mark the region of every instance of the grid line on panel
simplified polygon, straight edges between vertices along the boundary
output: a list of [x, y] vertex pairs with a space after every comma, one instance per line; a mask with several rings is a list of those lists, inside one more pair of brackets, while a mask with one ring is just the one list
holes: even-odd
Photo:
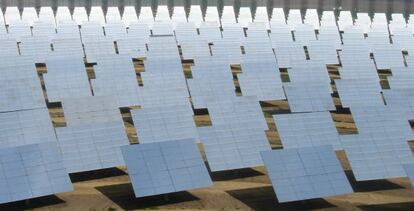
[[252, 167], [263, 165], [262, 161], [260, 157], [260, 152], [264, 150], [270, 150], [270, 145], [267, 140], [265, 132], [261, 128], [257, 128], [257, 123], [253, 122], [248, 123], [244, 122], [243, 123], [223, 124], [204, 127], [200, 127], [198, 128], [200, 139], [204, 146], [205, 151], [210, 168], [212, 172]]
[[112, 122], [102, 122], [91, 124], [86, 123], [84, 124], [79, 124], [74, 126], [70, 125], [66, 127], [56, 128], [56, 132], [60, 147], [62, 151], [62, 154], [65, 166], [70, 173], [94, 170], [119, 166], [124, 164], [120, 147], [129, 144], [128, 138], [127, 138], [123, 122], [118, 122], [114, 121]]
[[152, 143], [126, 146], [122, 147], [123, 156], [126, 162], [134, 191], [136, 197], [141, 197], [181, 191], [186, 190], [210, 186], [212, 183], [211, 179], [203, 162], [193, 139], [182, 139], [178, 140], [171, 140], [166, 142]]
[[9, 112], [1, 112], [0, 115], [0, 132], [0, 141], [1, 145], [0, 148], [10, 147], [47, 142], [51, 142], [56, 141], [55, 135], [49, 114], [46, 108], [42, 108], [38, 109], [24, 110]]
[[403, 135], [396, 133], [391, 134], [383, 131], [378, 131], [375, 133], [368, 133], [341, 136], [341, 142], [351, 166], [354, 175], [357, 181], [383, 179], [407, 176], [403, 168], [403, 164], [414, 163], [411, 150]]
[[83, 97], [92, 96], [92, 95], [86, 69], [82, 57], [72, 56], [51, 56], [46, 61], [47, 73], [43, 75], [45, 87], [47, 92], [48, 102], [55, 102], [60, 101], [66, 98]]
[[293, 148], [308, 147], [326, 145], [331, 145], [336, 150], [342, 149], [339, 138], [339, 134], [335, 126], [331, 116], [329, 112], [325, 111], [326, 112], [298, 113], [276, 115], [272, 115], [278, 132], [284, 148], [286, 149]]
[[352, 188], [344, 173], [332, 147], [326, 146], [305, 147], [294, 149], [288, 149], [268, 151], [263, 151], [261, 154], [266, 167], [279, 202], [285, 202], [303, 200], [328, 196], [352, 193]]
[[100, 56], [97, 60], [97, 65], [95, 68], [95, 79], [92, 80], [92, 87], [94, 91], [94, 96], [111, 96], [116, 99], [118, 107], [122, 107], [135, 106], [139, 105], [138, 83], [137, 83], [135, 70], [133, 62], [131, 57], [127, 54], [119, 54], [117, 55], [110, 55]]
[[132, 110], [132, 117], [134, 121], [134, 125], [137, 130], [138, 138], [140, 143], [147, 143], [160, 142], [168, 140], [185, 139], [191, 138], [198, 140], [198, 135], [192, 111], [187, 105], [174, 105], [172, 106], [144, 107], [138, 110]]
[[325, 84], [311, 83], [313, 82], [306, 83], [301, 82], [297, 83], [285, 83], [284, 88], [290, 108], [292, 112], [308, 112], [323, 111], [336, 110], [331, 94], [331, 88], [329, 84], [323, 85]]
[[256, 73], [248, 73], [242, 72], [244, 73], [238, 74], [238, 78], [243, 96], [257, 96], [258, 100], [262, 101], [271, 100], [281, 100], [286, 99], [281, 79], [280, 78], [278, 72], [263, 72], [258, 74]]
[[343, 107], [350, 107], [358, 105], [372, 105], [370, 106], [376, 105], [380, 106], [384, 105], [384, 103], [381, 94], [381, 89], [380, 85], [377, 80], [355, 79], [343, 79], [339, 80], [335, 80], [335, 84], [341, 101]]
[[49, 195], [62, 192], [72, 191], [73, 189], [69, 176], [63, 165], [60, 152], [55, 142], [47, 142], [39, 144], [33, 144], [9, 148], [0, 149], [0, 172], [3, 178], [0, 181], [0, 203], [4, 203], [28, 199]]
[[409, 123], [409, 117], [407, 115], [406, 109], [400, 105], [395, 105], [393, 106], [354, 106], [350, 108], [354, 121], [360, 134], [365, 133], [374, 133], [377, 131], [381, 131], [384, 133], [392, 134], [396, 133], [400, 136], [404, 136], [406, 141], [410, 140], [414, 140], [414, 134]]
[[123, 124], [122, 121], [123, 121], [115, 99], [112, 97], [103, 96], [101, 97], [93, 96], [95, 97], [89, 97], [69, 98], [62, 100], [62, 106], [64, 110], [65, 118], [66, 122], [68, 126], [73, 125], [88, 124], [110, 122], [118, 122]]

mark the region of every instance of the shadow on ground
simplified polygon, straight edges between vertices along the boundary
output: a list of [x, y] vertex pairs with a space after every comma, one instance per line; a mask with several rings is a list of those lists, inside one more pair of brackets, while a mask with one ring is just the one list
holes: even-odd
[[318, 199], [314, 199], [295, 202], [278, 203], [278, 200], [271, 186], [267, 187], [253, 188], [247, 189], [227, 191], [228, 194], [245, 204], [247, 206], [254, 210], [300, 210], [321, 209], [332, 208], [335, 206], [320, 198]]
[[403, 189], [405, 188], [401, 186], [384, 179], [380, 180], [364, 181], [356, 181], [356, 180], [351, 170], [346, 170], [345, 173], [355, 193], [356, 192], [363, 192], [380, 191], [398, 189]]
[[25, 200], [13, 202], [2, 204], [0, 204], [0, 210], [29, 210], [37, 208], [65, 203], [66, 202], [54, 195], [49, 195], [51, 196], [47, 196], [41, 197]]
[[238, 179], [246, 178], [250, 177], [263, 176], [264, 174], [251, 168], [243, 168], [245, 169], [240, 169], [223, 171], [215, 172], [211, 172], [209, 168], [210, 174], [210, 175], [213, 181], [222, 181]]
[[91, 180], [100, 179], [111, 177], [126, 175], [126, 173], [122, 170], [118, 168], [106, 168], [108, 169], [104, 169], [91, 171], [76, 173], [74, 173], [70, 174], [71, 181], [74, 183], [77, 182], [87, 181]]
[[358, 206], [363, 210], [369, 211], [388, 210], [414, 210], [414, 202], [407, 202], [403, 203], [394, 203], [375, 205], [368, 205]]
[[99, 191], [124, 210], [149, 209], [164, 205], [168, 205], [190, 201], [198, 200], [200, 199], [185, 191], [167, 194], [140, 198], [136, 198], [133, 191], [131, 183], [122, 184], [96, 187], [96, 188]]

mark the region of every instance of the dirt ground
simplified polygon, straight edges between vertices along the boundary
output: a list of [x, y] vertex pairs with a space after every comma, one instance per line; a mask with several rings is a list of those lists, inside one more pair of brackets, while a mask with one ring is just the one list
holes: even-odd
[[[73, 174], [69, 175], [74, 185], [74, 191], [40, 198], [0, 205], [0, 210], [19, 210], [23, 209], [38, 210], [66, 210], [70, 211], [81, 210], [181, 210], [270, 210], [347, 210], [414, 210], [414, 191], [408, 179], [404, 178], [360, 182], [356, 182], [343, 151], [339, 151], [337, 154], [356, 193], [325, 198], [286, 203], [279, 203], [268, 178], [264, 167], [210, 173], [215, 185], [208, 188], [199, 189], [182, 192], [136, 199], [125, 167], [115, 168]], [[290, 113], [287, 101], [261, 102], [262, 110], [270, 128], [266, 133], [273, 149], [282, 148], [272, 115], [280, 113]], [[335, 92], [333, 98], [338, 110], [331, 113], [340, 134], [358, 133], [349, 110], [342, 108]], [[137, 133], [135, 129], [128, 109], [121, 109], [130, 143], [138, 143]], [[49, 105], [50, 115], [55, 127], [65, 127], [64, 115], [60, 104]], [[202, 111], [198, 111], [194, 118], [197, 126], [210, 125], [209, 115]], [[330, 67], [329, 71], [332, 79], [340, 78], [335, 67]], [[142, 84], [139, 74], [142, 70], [142, 63], [136, 63], [137, 81]], [[239, 67], [234, 68], [236, 90], [239, 90], [236, 74], [240, 72]], [[386, 73], [381, 74], [383, 88], [387, 88]], [[183, 66], [187, 77], [191, 77], [188, 64]], [[281, 75], [283, 81], [288, 81], [287, 73], [282, 70]], [[93, 70], [88, 68], [89, 77], [93, 79]], [[46, 71], [40, 67], [39, 74]], [[200, 147], [202, 154], [204, 153], [201, 145]]]

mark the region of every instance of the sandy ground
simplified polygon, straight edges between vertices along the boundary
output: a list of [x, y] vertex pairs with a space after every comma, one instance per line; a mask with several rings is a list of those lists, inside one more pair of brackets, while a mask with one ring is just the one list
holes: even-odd
[[[414, 191], [407, 178], [361, 182], [356, 182], [352, 174], [344, 152], [340, 150], [337, 154], [356, 193], [345, 195], [288, 203], [278, 203], [264, 167], [210, 173], [215, 185], [207, 188], [136, 199], [125, 167], [107, 169], [96, 171], [71, 174], [71, 178], [74, 185], [74, 191], [40, 198], [0, 205], [0, 210], [18, 210], [22, 209], [47, 210], [141, 210], [149, 209], [162, 210], [168, 209], [173, 210], [183, 209], [194, 210], [302, 210], [308, 209], [321, 210], [414, 210]], [[266, 133], [273, 149], [281, 148], [281, 143], [271, 114], [290, 112], [287, 101], [261, 102], [264, 115], [270, 128]], [[339, 133], [344, 134], [357, 133], [352, 117], [347, 109], [342, 108], [336, 94], [333, 94], [333, 99], [338, 108], [336, 112], [331, 113]], [[128, 109], [121, 109], [130, 143], [137, 143], [138, 141], [135, 129]], [[64, 116], [59, 104], [48, 106], [55, 127], [65, 126]], [[194, 118], [197, 125], [202, 126], [211, 124], [208, 115], [203, 111], [197, 111]], [[137, 72], [137, 81], [142, 84], [139, 74], [142, 70], [142, 66], [139, 62], [136, 66]], [[334, 67], [329, 69], [333, 80], [339, 77]], [[383, 87], [387, 86], [386, 73], [381, 75]], [[186, 76], [190, 78], [189, 66], [184, 64]], [[288, 81], [287, 74], [282, 71], [281, 76], [284, 81]], [[88, 68], [89, 77], [93, 78], [93, 70]], [[239, 73], [238, 67], [233, 67], [234, 73]], [[41, 67], [38, 72], [46, 72]], [[237, 88], [237, 78], [235, 84]], [[201, 152], [204, 153], [201, 146]]]

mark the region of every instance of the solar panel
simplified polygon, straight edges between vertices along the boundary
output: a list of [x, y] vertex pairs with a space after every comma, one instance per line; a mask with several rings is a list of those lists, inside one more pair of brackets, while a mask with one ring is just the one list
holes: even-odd
[[96, 37], [103, 37], [104, 35], [104, 31], [102, 26], [100, 22], [94, 21], [89, 21], [83, 23], [80, 29], [81, 35], [83, 39], [92, 39]]
[[21, 19], [20, 13], [18, 7], [6, 7], [5, 13], [4, 16], [5, 21], [6, 25], [10, 25], [10, 24], [15, 22], [19, 22]]
[[103, 11], [101, 7], [99, 6], [92, 6], [90, 10], [89, 17], [89, 21], [92, 22], [96, 22], [100, 24], [102, 27], [105, 23], [105, 19]]
[[56, 22], [57, 26], [58, 24], [59, 26], [61, 22], [63, 22], [72, 21], [72, 17], [70, 11], [68, 7], [58, 7], [56, 13], [56, 18], [55, 16]]
[[69, 173], [73, 173], [108, 168], [125, 165], [122, 156], [120, 146], [128, 145], [129, 143], [126, 135], [124, 126], [122, 122], [98, 122], [100, 123], [88, 124], [81, 124], [73, 126], [73, 125], [66, 127], [60, 127], [56, 128], [56, 133], [62, 153], [63, 161], [66, 168]]
[[181, 46], [182, 56], [183, 59], [195, 59], [201, 57], [207, 57], [211, 55], [209, 45], [207, 41], [200, 39], [194, 39], [193, 37], [193, 40], [186, 40], [181, 42]]
[[227, 24], [234, 24], [236, 23], [236, 19], [234, 7], [232, 6], [224, 6], [223, 9], [221, 18], [221, 22], [222, 26], [226, 25]]
[[341, 142], [351, 166], [354, 175], [357, 181], [384, 179], [398, 177], [402, 177], [407, 176], [402, 166], [405, 164], [414, 163], [414, 161], [410, 147], [403, 137], [397, 133], [390, 134], [379, 130], [375, 134], [369, 133], [341, 136]]
[[56, 55], [64, 55], [77, 57], [82, 58], [84, 57], [84, 53], [82, 44], [80, 38], [63, 38], [61, 39], [55, 39], [52, 41], [53, 49], [53, 54]]
[[129, 54], [131, 58], [140, 58], [145, 57], [146, 53], [146, 41], [141, 39], [137, 39], [137, 37], [128, 35], [123, 38], [119, 39], [116, 41], [119, 54]]
[[399, 49], [403, 51], [413, 52], [414, 50], [414, 45], [413, 43], [414, 39], [411, 35], [411, 30], [408, 30], [407, 28], [403, 28], [406, 29], [406, 30], [402, 32], [396, 32], [402, 34], [396, 34], [392, 36], [392, 38], [393, 44], [401, 48]]
[[195, 37], [198, 37], [198, 33], [195, 24], [191, 22], [187, 23], [188, 22], [178, 22], [176, 23], [175, 24], [175, 36], [178, 44], [180, 44], [185, 41], [189, 41], [195, 39]]
[[271, 25], [273, 23], [282, 23], [286, 24], [286, 19], [285, 14], [283, 8], [273, 8], [271, 17], [270, 21]]
[[19, 46], [20, 48], [20, 53], [21, 55], [29, 57], [33, 59], [34, 63], [45, 63], [46, 58], [52, 53], [49, 40], [45, 37], [22, 37], [22, 39]]
[[267, 10], [267, 8], [262, 6], [260, 6], [256, 8], [256, 11], [253, 20], [255, 22], [261, 22], [265, 23], [267, 29], [271, 28], [270, 27], [269, 22], [269, 18]]
[[336, 129], [330, 113], [326, 111], [324, 112], [300, 113], [285, 114], [273, 115], [277, 130], [279, 134], [284, 149], [307, 147], [319, 146], [326, 145], [331, 145], [336, 150], [341, 150], [342, 148], [339, 138], [339, 134]]
[[142, 39], [146, 42], [147, 42], [151, 33], [151, 32], [147, 24], [137, 23], [131, 23], [129, 26], [128, 30], [127, 28], [128, 36], [136, 37], [138, 39]]
[[357, 19], [355, 19], [355, 25], [362, 27], [362, 28], [365, 34], [366, 33], [370, 30], [371, 23], [371, 19], [368, 14], [369, 13], [359, 13], [361, 12], [357, 13]]
[[400, 108], [404, 110], [406, 110], [406, 118], [409, 119], [414, 119], [414, 102], [413, 93], [414, 93], [412, 88], [408, 88], [404, 89], [398, 89], [384, 90], [384, 96], [387, 106], [390, 106]]
[[273, 42], [272, 40], [272, 44], [277, 60], [277, 62], [280, 68], [287, 68], [292, 66], [292, 60], [299, 59], [303, 58], [301, 59], [305, 60], [306, 58], [305, 52], [303, 47], [301, 44], [295, 43], [277, 42]]
[[290, 109], [293, 112], [311, 112], [322, 111], [337, 110], [334, 104], [331, 96], [330, 87], [324, 84], [308, 82], [298, 82], [294, 83], [293, 82], [289, 83], [285, 83], [284, 86]]
[[291, 30], [293, 30], [295, 29], [295, 25], [298, 25], [303, 23], [301, 14], [300, 10], [296, 9], [290, 9], [288, 14], [287, 23], [291, 28]]
[[272, 43], [275, 42], [279, 42], [279, 43], [283, 42], [292, 43], [293, 41], [292, 33], [288, 25], [284, 23], [280, 23], [276, 22], [277, 23], [271, 23], [271, 31], [273, 31], [269, 34], [271, 41], [272, 39]]
[[381, 92], [381, 88], [379, 83], [377, 80], [359, 79], [342, 79], [340, 80], [335, 80], [336, 87], [343, 107], [352, 107], [356, 105], [364, 105], [379, 106], [384, 104], [382, 99]]
[[250, 125], [254, 129], [260, 128], [262, 131], [269, 129], [266, 121], [263, 117], [263, 113], [259, 103], [257, 97], [253, 96], [244, 96], [242, 97], [232, 97], [225, 99], [217, 99], [213, 97], [207, 100], [206, 100], [209, 113], [211, 121], [213, 125], [220, 126], [224, 124], [228, 125], [233, 123], [237, 124], [241, 123], [245, 123], [245, 126]]
[[231, 24], [229, 23], [223, 26], [222, 27], [222, 32], [223, 40], [241, 43], [245, 38], [245, 34], [244, 30], [242, 26], [238, 24]]
[[47, 7], [43, 6], [40, 8], [39, 15], [39, 20], [40, 22], [44, 22], [56, 24], [54, 13], [51, 7]]
[[341, 55], [341, 59], [342, 67], [338, 69], [339, 73], [340, 73], [341, 79], [367, 79], [373, 81], [378, 81], [380, 80], [376, 69], [374, 61], [368, 58], [364, 58], [366, 59], [360, 57], [353, 60], [353, 58], [359, 56], [357, 55], [346, 54], [348, 55], [339, 54]]
[[102, 123], [111, 123], [115, 122], [123, 125], [122, 118], [119, 110], [113, 97], [99, 97], [95, 96], [93, 97], [89, 97], [67, 98], [62, 100], [62, 106], [64, 110], [65, 119], [67, 126], [92, 125]]
[[122, 152], [128, 168], [128, 171], [134, 191], [136, 197], [141, 197], [182, 191], [192, 189], [211, 186], [212, 182], [207, 170], [195, 143], [193, 139], [183, 139], [165, 142], [134, 145], [126, 146], [122, 147]]
[[30, 26], [28, 23], [21, 21], [14, 21], [8, 25], [8, 33], [10, 38], [13, 38], [17, 40], [18, 41], [20, 41], [22, 36], [23, 37], [32, 36], [32, 34]]
[[[248, 23], [246, 34], [248, 38], [254, 38], [258, 41], [267, 41], [269, 38], [268, 32], [265, 24], [261, 22], [255, 22], [253, 23]], [[252, 40], [254, 39], [250, 39], [248, 40]]]
[[408, 121], [409, 117], [407, 117], [406, 109], [403, 108], [402, 105], [396, 105], [392, 106], [352, 106], [351, 111], [355, 124], [357, 127], [359, 134], [370, 133], [368, 134], [375, 133], [378, 131], [391, 135], [397, 133], [399, 138], [403, 136], [406, 138], [403, 140], [414, 140], [414, 134]]
[[172, 22], [170, 21], [156, 21], [153, 23], [152, 30], [152, 35], [156, 36], [161, 35], [172, 35], [174, 34]]
[[[30, 26], [33, 26], [33, 23], [37, 21], [38, 21], [38, 17], [36, 9], [33, 7], [24, 7], [23, 10], [21, 18], [22, 21], [25, 22], [29, 23]], [[16, 16], [20, 14], [17, 14], [17, 13], [11, 18], [17, 20]], [[6, 10], [7, 12], [7, 9]]]
[[250, 9], [250, 7], [241, 7], [239, 10], [239, 12], [237, 20], [239, 24], [241, 24], [242, 27], [247, 27], [248, 23], [251, 23], [252, 21], [252, 15]]
[[411, 83], [414, 78], [414, 74], [410, 68], [392, 68], [392, 73], [393, 75], [388, 77], [387, 79], [390, 87], [392, 90], [397, 89], [407, 89], [411, 88]]
[[115, 55], [100, 56], [97, 60], [97, 65], [95, 68], [95, 78], [90, 82], [93, 88], [94, 96], [113, 96], [116, 100], [118, 107], [122, 107], [135, 106], [139, 105], [138, 92], [138, 84], [135, 71], [134, 65], [131, 58], [128, 54], [124, 55], [119, 54]]
[[[278, 65], [276, 61], [274, 60], [263, 60], [265, 61], [257, 60], [250, 60], [246, 59], [248, 60], [243, 60], [241, 64], [240, 63], [241, 68], [244, 73], [252, 73], [261, 74], [263, 71], [264, 73], [271, 72], [275, 73], [279, 72]], [[242, 58], [244, 59], [248, 58], [246, 57]]]
[[46, 61], [47, 73], [43, 75], [44, 79], [45, 86], [47, 93], [47, 97], [49, 102], [57, 102], [67, 98], [92, 96], [90, 85], [88, 79], [87, 73], [85, 67], [82, 57], [72, 56], [59, 56], [57, 57], [49, 57]]
[[105, 37], [92, 37], [94, 38], [90, 37], [86, 40], [83, 40], [84, 44], [84, 49], [88, 64], [89, 63], [96, 63], [99, 58], [105, 55], [116, 55], [114, 43], [111, 38]]
[[[40, 84], [39, 78], [35, 77], [24, 77], [20, 76], [19, 78], [4, 78], [0, 79], [0, 112], [22, 110], [27, 109], [42, 108], [46, 106], [42, 91]], [[17, 66], [12, 69], [15, 71], [24, 71], [28, 68], [27, 66], [19, 67]], [[33, 63], [33, 70], [35, 74], [35, 68]]]
[[321, 27], [334, 27], [338, 30], [336, 21], [336, 17], [334, 13], [334, 11], [323, 11], [320, 23]]
[[199, 34], [200, 38], [210, 43], [216, 41], [214, 40], [219, 40], [222, 38], [221, 31], [217, 23], [213, 22], [204, 22], [200, 25], [199, 30]]
[[304, 20], [305, 25], [306, 24], [308, 24], [313, 26], [313, 29], [318, 30], [320, 28], [319, 17], [317, 11], [317, 9], [307, 9], [306, 12]]
[[404, 60], [403, 55], [400, 49], [402, 48], [400, 48], [395, 45], [381, 45], [383, 46], [376, 45], [378, 46], [374, 46], [373, 51], [377, 69], [389, 69], [392, 67], [403, 67], [404, 65]]
[[186, 23], [187, 21], [187, 17], [186, 12], [184, 7], [180, 6], [174, 6], [173, 13], [171, 19], [174, 23], [174, 24], [179, 23]]
[[286, 99], [283, 89], [282, 82], [278, 72], [271, 72], [251, 73], [247, 73], [243, 72], [242, 74], [238, 74], [238, 78], [241, 90], [243, 96], [256, 96], [260, 101], [275, 100], [279, 100]]
[[108, 7], [107, 10], [106, 15], [106, 19], [107, 23], [114, 22], [119, 23], [117, 22], [121, 21], [121, 17], [118, 7]]
[[247, 123], [236, 122], [229, 124], [216, 125], [205, 127], [199, 127], [199, 135], [204, 147], [210, 169], [212, 172], [219, 171], [252, 167], [264, 165], [260, 157], [260, 152], [264, 150], [271, 150], [270, 146], [267, 140], [266, 135], [262, 129], [258, 127], [256, 123], [253, 121], [246, 124]]
[[414, 164], [407, 164], [403, 166], [406, 173], [412, 185], [414, 184]]
[[48, 111], [46, 108], [41, 108], [37, 109], [23, 110], [18, 111], [8, 112], [0, 112], [0, 148], [4, 148], [47, 142], [56, 142], [56, 139], [54, 131]]
[[300, 43], [305, 46], [309, 45], [309, 42], [312, 41], [316, 40], [316, 35], [314, 30], [312, 26], [307, 24], [296, 24], [295, 27], [294, 34], [295, 42]]
[[147, 107], [137, 110], [132, 110], [131, 114], [134, 121], [134, 125], [137, 130], [138, 138], [140, 144], [182, 139], [194, 139], [198, 140], [198, 135], [191, 108], [186, 105], [174, 105], [172, 106], [167, 106]]
[[291, 69], [288, 69], [289, 77], [290, 81], [293, 82], [311, 82], [315, 83], [316, 82], [322, 84], [327, 84], [329, 85], [331, 81], [330, 78], [329, 74], [323, 60], [318, 60], [316, 59], [312, 60], [308, 60], [296, 59], [291, 61]]
[[0, 39], [0, 46], [2, 46], [0, 50], [0, 55], [3, 56], [17, 56], [19, 55], [19, 51], [17, 43], [18, 42], [14, 39]]
[[306, 147], [295, 149], [288, 149], [268, 151], [263, 151], [261, 154], [269, 175], [271, 181], [279, 202], [286, 202], [303, 200], [350, 193], [354, 192], [348, 180], [334, 151], [331, 146], [316, 146], [314, 147]]
[[124, 9], [122, 16], [122, 20], [127, 27], [128, 27], [133, 23], [134, 23], [138, 22], [138, 18], [135, 7], [131, 6], [125, 6]]
[[191, 5], [189, 14], [188, 18], [188, 22], [192, 22], [197, 26], [195, 27], [199, 28], [201, 23], [204, 21], [200, 5]]
[[207, 108], [207, 102], [209, 98], [221, 99], [225, 99], [237, 96], [235, 95], [235, 89], [231, 72], [214, 72], [216, 73], [208, 72], [200, 73], [200, 71], [193, 71], [193, 79], [188, 79], [187, 82], [193, 105], [194, 109]]
[[363, 40], [365, 39], [364, 30], [360, 25], [352, 25], [345, 28], [343, 29], [344, 33], [342, 33], [342, 39], [344, 44], [351, 43], [356, 40]]
[[88, 16], [85, 8], [83, 7], [75, 7], [73, 13], [72, 18], [73, 16], [73, 20], [79, 25], [82, 25], [83, 22], [87, 22], [88, 20]]
[[168, 21], [170, 20], [170, 16], [169, 11], [167, 5], [158, 5], [158, 7], [156, 13], [155, 20], [158, 21]]
[[80, 36], [79, 27], [76, 22], [69, 20], [71, 21], [64, 21], [60, 22], [56, 29], [57, 30], [57, 34], [55, 35], [55, 39], [70, 38], [76, 38], [80, 40]]
[[220, 41], [216, 41], [213, 43], [215, 44], [210, 46], [212, 55], [223, 60], [228, 61], [229, 64], [240, 64], [242, 59], [242, 53], [240, 45], [241, 45], [239, 42], [233, 39], [224, 39]]
[[[170, 68], [171, 72], [161, 72], [161, 70], [147, 70], [147, 63], [145, 63], [146, 68], [146, 72], [140, 73], [143, 81], [143, 86], [139, 88], [139, 101], [142, 107], [150, 107], [162, 105], [168, 106], [179, 105], [187, 104], [190, 108], [189, 96], [183, 73], [178, 69], [171, 69]], [[162, 60], [157, 60], [157, 61], [162, 63]], [[165, 67], [160, 69], [165, 70]], [[168, 64], [169, 62], [167, 59]]]
[[46, 37], [50, 40], [54, 38], [56, 35], [55, 23], [49, 22], [35, 22], [33, 26], [32, 32], [34, 37]]
[[340, 11], [340, 12], [337, 23], [338, 23], [338, 27], [340, 31], [344, 31], [344, 29], [348, 27], [354, 25], [352, 15], [350, 11]]
[[126, 26], [125, 26], [123, 22], [119, 20], [119, 21], [112, 20], [112, 21], [107, 23], [104, 28], [106, 37], [110, 37], [115, 40], [119, 38], [122, 38], [126, 36], [127, 34]]
[[21, 146], [17, 147], [0, 149], [0, 169], [2, 169], [0, 176], [0, 203], [5, 203], [51, 195], [56, 193], [72, 191], [73, 189], [71, 181], [67, 172], [63, 165], [61, 155], [55, 142], [49, 142], [47, 143], [37, 144]]
[[213, 6], [207, 6], [205, 16], [204, 18], [205, 22], [217, 23], [215, 24], [220, 25], [220, 21], [217, 7]]
[[329, 25], [322, 25], [319, 30], [318, 32], [319, 32], [317, 36], [318, 40], [327, 42], [331, 42], [335, 47], [337, 49], [341, 49], [342, 47], [342, 41], [340, 35], [340, 34], [336, 25], [331, 26]]
[[329, 41], [313, 40], [315, 41], [309, 41], [309, 43], [307, 47], [309, 55], [309, 56], [311, 60], [316, 59], [322, 60], [325, 64], [330, 65], [339, 64], [338, 55], [336, 51], [336, 48], [333, 42]]
[[148, 24], [151, 29], [154, 21], [154, 16], [151, 7], [147, 7], [145, 6], [140, 8], [140, 12], [138, 18], [138, 23], [143, 23]]

